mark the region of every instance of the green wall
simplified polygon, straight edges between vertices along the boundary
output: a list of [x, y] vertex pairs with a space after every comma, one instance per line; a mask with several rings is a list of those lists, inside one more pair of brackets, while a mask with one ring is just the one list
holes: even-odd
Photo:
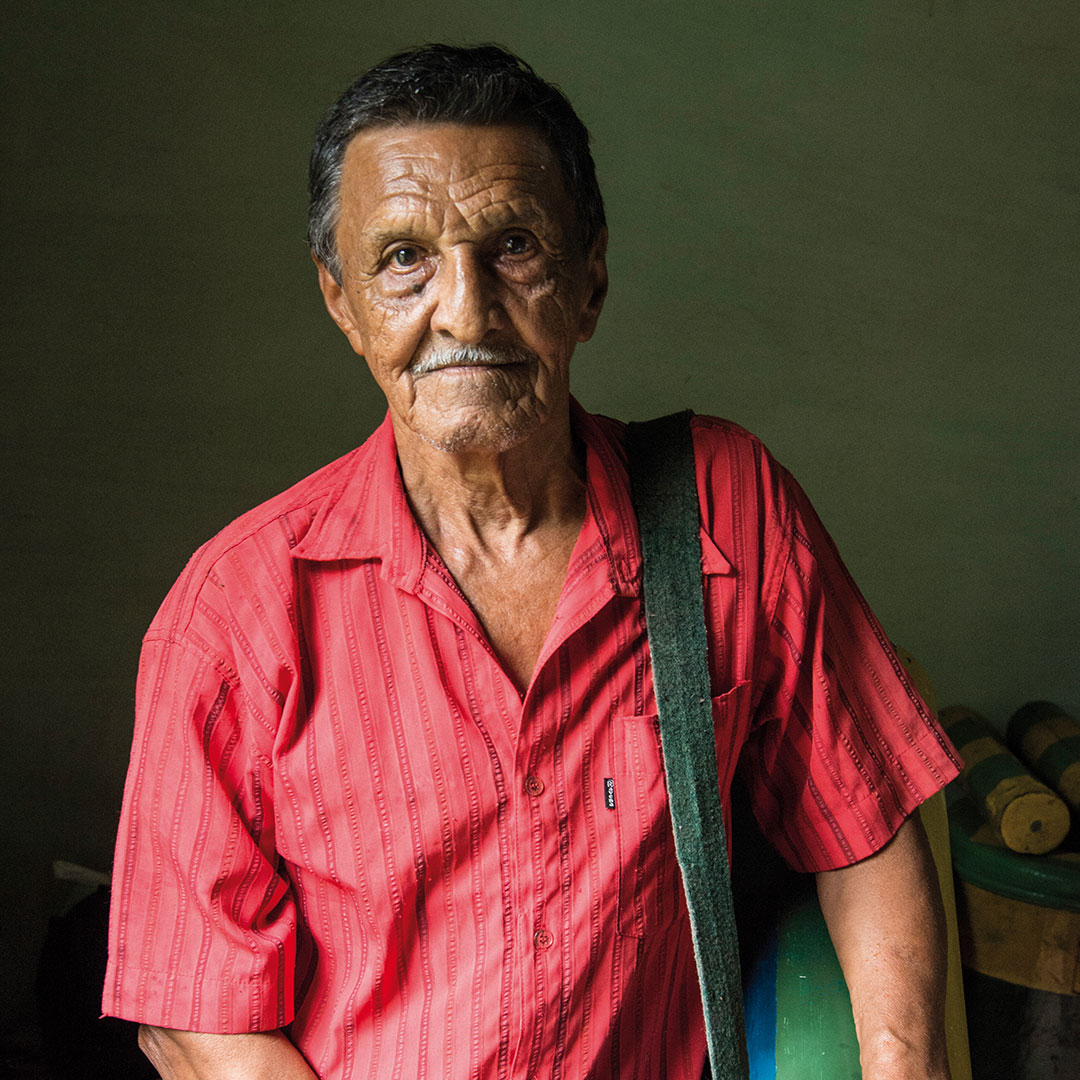
[[394, 49], [426, 39], [503, 41], [564, 87], [591, 128], [610, 213], [612, 292], [598, 335], [576, 358], [576, 391], [586, 406], [629, 418], [686, 406], [731, 417], [758, 432], [802, 480], [887, 629], [929, 669], [943, 703], [965, 701], [1000, 723], [1024, 700], [1046, 696], [1078, 714], [1078, 310], [1078, 26], [1075, 1], [809, 0], [684, 4], [474, 3], [193, 0], [25, 1], [4, 5], [3, 63], [7, 528], [3, 532], [9, 636], [4, 652], [3, 871], [3, 1031], [22, 1029], [30, 1015], [29, 979], [46, 918], [68, 895], [49, 875], [54, 857], [107, 869], [126, 759], [138, 638], [190, 551], [233, 516], [359, 442], [382, 416], [378, 393], [323, 312], [303, 242], [306, 154], [321, 111], [357, 71]]

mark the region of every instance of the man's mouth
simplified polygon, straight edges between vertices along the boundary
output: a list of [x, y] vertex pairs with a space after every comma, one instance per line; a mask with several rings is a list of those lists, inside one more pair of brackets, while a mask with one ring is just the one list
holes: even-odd
[[428, 351], [414, 359], [408, 368], [414, 379], [435, 372], [452, 368], [486, 368], [535, 363], [538, 358], [531, 350], [510, 346], [456, 346], [449, 348]]

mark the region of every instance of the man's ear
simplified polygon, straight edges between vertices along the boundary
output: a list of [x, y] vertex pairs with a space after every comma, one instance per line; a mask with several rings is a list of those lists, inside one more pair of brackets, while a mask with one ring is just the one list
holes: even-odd
[[606, 255], [608, 232], [606, 227], [601, 230], [586, 256], [586, 268], [588, 292], [579, 318], [578, 341], [583, 342], [588, 340], [593, 334], [608, 291], [608, 273], [606, 265]]
[[312, 257], [317, 269], [319, 285], [328, 312], [335, 323], [347, 338], [355, 353], [363, 357], [364, 347], [358, 330], [352, 318], [349, 306], [342, 287], [336, 280], [325, 264], [313, 255]]

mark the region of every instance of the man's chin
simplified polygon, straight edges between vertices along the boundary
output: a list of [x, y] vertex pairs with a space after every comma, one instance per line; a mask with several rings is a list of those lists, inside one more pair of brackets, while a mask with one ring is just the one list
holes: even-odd
[[413, 429], [420, 438], [430, 446], [449, 454], [490, 453], [504, 453], [527, 440], [543, 424], [543, 411], [537, 407], [515, 409], [502, 414], [492, 411], [474, 412], [456, 419], [445, 418], [442, 423], [416, 425]]

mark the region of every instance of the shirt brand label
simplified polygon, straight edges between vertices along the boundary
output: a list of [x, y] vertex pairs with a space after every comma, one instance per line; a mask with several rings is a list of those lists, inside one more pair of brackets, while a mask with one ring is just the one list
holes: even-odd
[[605, 778], [604, 783], [604, 792], [605, 806], [613, 811], [616, 807], [615, 799], [614, 782], [613, 778]]

